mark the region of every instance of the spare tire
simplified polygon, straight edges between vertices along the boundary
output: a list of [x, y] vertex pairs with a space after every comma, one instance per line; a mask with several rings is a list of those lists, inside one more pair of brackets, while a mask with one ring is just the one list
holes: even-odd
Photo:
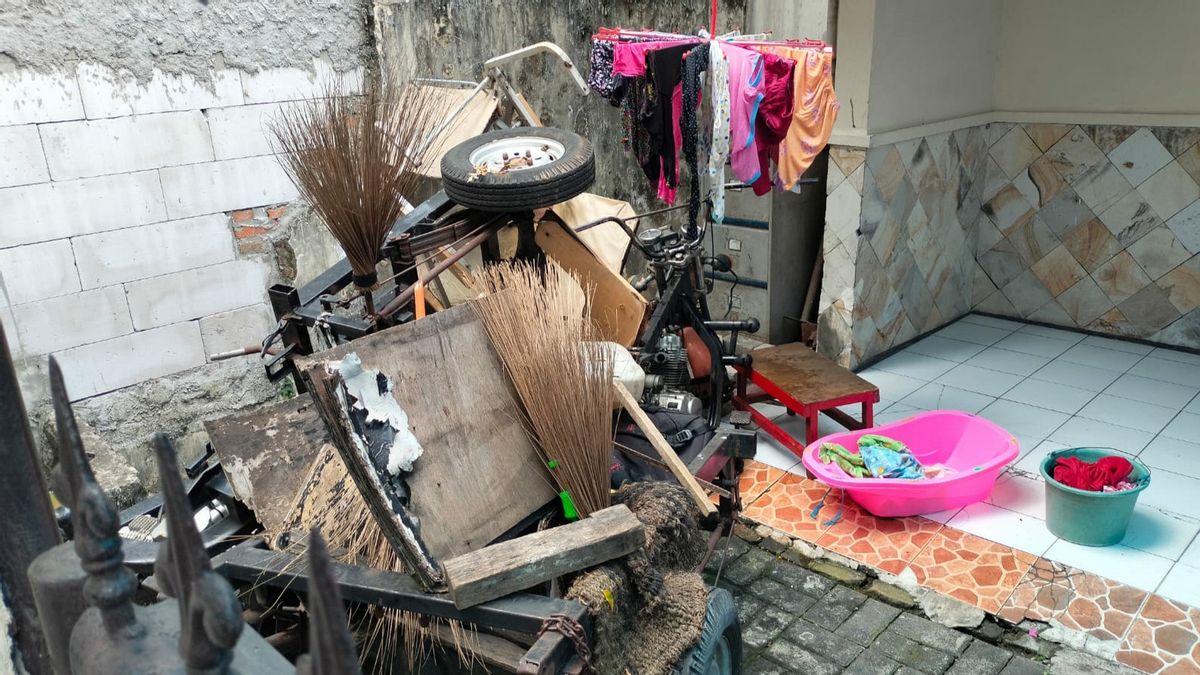
[[543, 127], [520, 127], [482, 134], [457, 145], [448, 151], [441, 160], [441, 171], [444, 191], [451, 200], [460, 205], [488, 212], [526, 211], [553, 206], [584, 192], [594, 182], [595, 170], [593, 150], [589, 140], [579, 135], [565, 130]]

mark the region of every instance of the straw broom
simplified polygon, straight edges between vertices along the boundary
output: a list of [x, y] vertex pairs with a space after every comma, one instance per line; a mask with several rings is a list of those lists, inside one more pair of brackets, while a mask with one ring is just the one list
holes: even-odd
[[394, 76], [389, 83], [376, 73], [366, 78], [361, 96], [350, 95], [347, 86], [332, 77], [323, 82], [318, 96], [284, 108], [270, 125], [285, 170], [340, 245], [350, 262], [354, 284], [364, 295], [368, 316], [375, 312], [370, 291], [378, 281], [376, 266], [389, 229], [403, 215], [405, 200], [412, 197], [423, 179], [418, 169], [438, 151], [430, 132], [443, 120], [448, 111], [444, 97], [426, 95], [418, 86], [402, 86]]
[[490, 266], [479, 273], [482, 288], [492, 292], [473, 303], [517, 393], [528, 429], [559, 490], [567, 492], [581, 518], [610, 505], [610, 466], [613, 437], [613, 361], [606, 344], [591, 341], [596, 333], [587, 320], [588, 293], [582, 293], [575, 278], [552, 261], [542, 268], [523, 262]]

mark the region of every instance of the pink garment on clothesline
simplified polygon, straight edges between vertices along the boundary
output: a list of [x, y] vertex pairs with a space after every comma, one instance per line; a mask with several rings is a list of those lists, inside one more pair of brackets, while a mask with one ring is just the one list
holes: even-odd
[[760, 175], [760, 163], [755, 142], [755, 124], [759, 105], [763, 97], [764, 76], [763, 71], [763, 56], [755, 52], [723, 42], [718, 42], [729, 62], [730, 104], [730, 163], [735, 177], [747, 185], [753, 183]]
[[614, 49], [613, 74], [628, 77], [640, 77], [646, 75], [646, 53], [673, 46], [697, 43], [697, 40], [665, 40], [661, 41], [635, 42], [615, 42]]

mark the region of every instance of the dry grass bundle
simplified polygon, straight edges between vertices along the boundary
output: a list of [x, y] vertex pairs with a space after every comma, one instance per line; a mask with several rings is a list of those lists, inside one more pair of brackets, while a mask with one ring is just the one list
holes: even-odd
[[518, 393], [530, 432], [560, 490], [568, 491], [581, 517], [610, 505], [610, 463], [613, 434], [611, 413], [613, 405], [613, 360], [606, 344], [588, 341], [594, 338], [594, 330], [585, 320], [589, 299], [571, 275], [551, 261], [542, 269], [527, 263], [500, 264], [485, 269], [479, 274], [481, 285], [492, 293], [475, 302], [489, 337]]
[[361, 96], [349, 94], [347, 86], [332, 77], [323, 82], [319, 96], [283, 109], [271, 126], [279, 151], [283, 153], [285, 170], [347, 254], [357, 286], [369, 288], [377, 282], [375, 267], [388, 230], [402, 214], [404, 199], [411, 197], [423, 178], [417, 171], [437, 150], [429, 141], [430, 133], [448, 112], [444, 99], [422, 95], [420, 87], [400, 85], [377, 76], [368, 76]]
[[[398, 572], [404, 572], [403, 563], [386, 539], [333, 446], [325, 446], [314, 462], [313, 469], [299, 493], [286, 520], [285, 530], [304, 532], [321, 529], [332, 558], [342, 563]], [[430, 629], [422, 625], [418, 615], [396, 609], [357, 605], [350, 613], [350, 624], [358, 642], [358, 653], [363, 657], [372, 656], [377, 674], [390, 672], [389, 665], [402, 656], [407, 664], [418, 664], [431, 654], [437, 641]], [[473, 658], [470, 641], [473, 634], [456, 621], [447, 621], [447, 632], [451, 634], [461, 664], [469, 670]], [[301, 555], [303, 543], [298, 543], [288, 550], [290, 555]]]

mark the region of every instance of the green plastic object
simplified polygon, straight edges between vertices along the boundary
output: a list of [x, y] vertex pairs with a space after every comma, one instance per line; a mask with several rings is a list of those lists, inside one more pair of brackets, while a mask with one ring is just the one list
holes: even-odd
[[1058, 458], [1074, 456], [1092, 464], [1103, 457], [1120, 454], [1113, 449], [1091, 448], [1068, 448], [1050, 453], [1042, 461], [1041, 472], [1046, 484], [1046, 524], [1051, 533], [1069, 542], [1087, 546], [1109, 546], [1119, 543], [1124, 537], [1139, 494], [1150, 485], [1150, 470], [1135, 458], [1123, 455], [1133, 466], [1129, 481], [1140, 483], [1135, 489], [1118, 492], [1095, 492], [1076, 489], [1061, 484], [1051, 476]]
[[579, 516], [578, 512], [568, 491], [564, 491], [558, 492], [563, 509], [564, 517], [569, 521], [579, 520]]

